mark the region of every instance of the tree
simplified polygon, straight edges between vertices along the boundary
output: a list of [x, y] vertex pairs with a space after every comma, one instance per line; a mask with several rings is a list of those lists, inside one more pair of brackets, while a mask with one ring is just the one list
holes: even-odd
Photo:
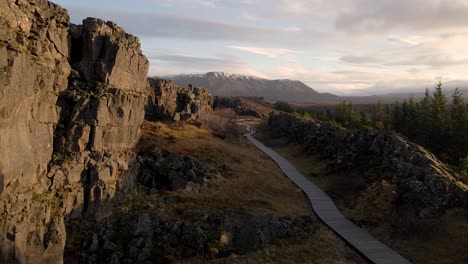
[[308, 120], [312, 119], [311, 113], [307, 111], [305, 111], [302, 116], [304, 119]]
[[290, 113], [294, 112], [294, 111], [293, 107], [289, 104], [285, 102], [279, 101], [277, 101], [274, 105], [274, 109], [281, 111], [282, 111]]
[[452, 107], [450, 112], [452, 124], [451, 147], [450, 146], [451, 152], [450, 156], [452, 164], [461, 165], [465, 164], [463, 160], [467, 160], [468, 152], [468, 113], [467, 106], [465, 105], [463, 96], [458, 87], [454, 92], [452, 99]]
[[431, 104], [431, 119], [432, 125], [431, 130], [430, 141], [429, 143], [435, 153], [439, 155], [443, 151], [447, 144], [446, 143], [450, 133], [451, 128], [450, 127], [451, 124], [449, 112], [447, 110], [447, 100], [442, 90], [442, 84], [440, 81], [436, 86], [432, 97]]
[[393, 130], [401, 132], [401, 128], [402, 120], [401, 116], [402, 116], [399, 102], [397, 100], [393, 109], [392, 116], [392, 126]]
[[425, 95], [420, 101], [418, 105], [417, 112], [418, 119], [417, 122], [418, 127], [420, 128], [417, 135], [415, 139], [414, 139], [416, 143], [426, 146], [430, 143], [430, 140], [433, 122], [432, 121], [432, 109], [431, 107], [432, 97], [428, 88], [426, 88]]

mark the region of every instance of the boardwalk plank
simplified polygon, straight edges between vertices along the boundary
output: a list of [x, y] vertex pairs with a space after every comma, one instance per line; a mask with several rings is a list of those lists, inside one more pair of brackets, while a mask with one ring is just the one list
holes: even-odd
[[359, 227], [343, 216], [329, 196], [322, 190], [305, 177], [289, 162], [274, 151], [263, 144], [252, 136], [255, 133], [250, 125], [246, 125], [247, 129], [249, 133], [245, 134], [246, 138], [254, 145], [268, 155], [297, 186], [302, 189], [308, 198], [315, 212], [320, 219], [335, 232], [370, 261], [377, 264], [409, 264], [410, 262], [388, 247], [370, 235], [366, 230]]

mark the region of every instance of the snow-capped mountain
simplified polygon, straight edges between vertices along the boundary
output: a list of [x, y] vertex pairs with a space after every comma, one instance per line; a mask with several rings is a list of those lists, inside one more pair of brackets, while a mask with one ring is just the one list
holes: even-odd
[[189, 83], [195, 86], [201, 86], [209, 89], [214, 95], [221, 96], [262, 96], [268, 101], [291, 101], [304, 102], [317, 101], [324, 97], [329, 97], [334, 95], [323, 95], [314, 90], [300, 81], [283, 79], [284, 80], [270, 80], [257, 77], [221, 72], [209, 72], [205, 74], [190, 74], [170, 76], [164, 77], [175, 82], [177, 85], [186, 87]]

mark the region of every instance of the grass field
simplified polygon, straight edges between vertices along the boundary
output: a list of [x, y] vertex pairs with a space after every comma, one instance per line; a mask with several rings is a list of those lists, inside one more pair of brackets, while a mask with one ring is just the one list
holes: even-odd
[[[174, 218], [182, 220], [191, 220], [218, 210], [229, 210], [253, 213], [266, 213], [281, 216], [294, 217], [313, 214], [312, 210], [301, 190], [289, 181], [276, 164], [241, 136], [244, 131], [241, 127], [232, 130], [235, 131], [223, 139], [214, 136], [209, 128], [180, 123], [168, 124], [144, 122], [141, 145], [154, 145], [178, 153], [195, 157], [205, 166], [209, 167], [225, 168], [224, 178], [212, 181], [200, 187], [196, 187], [191, 190], [172, 192], [164, 192], [160, 195], [151, 195], [141, 199], [135, 197], [135, 204], [145, 208], [152, 207], [162, 217]], [[260, 251], [244, 256], [231, 256], [227, 258], [213, 260], [200, 258], [191, 260], [186, 263], [365, 263], [362, 259], [331, 231], [324, 224], [318, 224], [318, 230], [307, 236], [281, 240]], [[169, 206], [166, 201], [170, 196], [172, 201]]]

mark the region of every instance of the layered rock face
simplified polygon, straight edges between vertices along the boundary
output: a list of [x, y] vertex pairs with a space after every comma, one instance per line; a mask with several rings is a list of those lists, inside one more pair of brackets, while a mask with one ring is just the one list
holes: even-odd
[[448, 208], [459, 207], [468, 207], [468, 187], [460, 181], [459, 177], [448, 168], [430, 152], [418, 145], [410, 142], [398, 134], [388, 131], [364, 130], [355, 132], [346, 130], [325, 122], [307, 121], [289, 114], [271, 114], [268, 120], [268, 127], [279, 136], [284, 136], [302, 145], [311, 152], [318, 153], [324, 158], [332, 161], [334, 169], [350, 169], [362, 167], [376, 169], [379, 175], [373, 175], [369, 180], [381, 181], [386, 180], [396, 185], [398, 191], [396, 201], [400, 207], [412, 211], [419, 217], [424, 218], [439, 214]]
[[22, 1], [0, 0], [0, 66], [3, 72], [0, 76], [0, 185], [0, 262], [41, 263], [62, 263], [66, 235], [64, 217], [92, 216], [97, 218], [104, 217], [109, 211], [105, 202], [131, 187], [137, 174], [131, 164], [136, 155], [131, 151], [139, 138], [139, 130], [144, 117], [144, 108], [147, 101], [147, 81], [148, 61], [142, 54], [137, 38], [126, 33], [113, 23], [94, 19], [85, 19], [82, 26], [70, 26], [66, 11], [48, 1], [40, 0]]
[[172, 120], [176, 121], [185, 120], [197, 120], [203, 113], [210, 112], [212, 109], [213, 99], [210, 92], [206, 89], [198, 87], [191, 89], [187, 89], [177, 86], [171, 81], [155, 78], [149, 78], [150, 89], [151, 91], [146, 110], [146, 119], [153, 121], [156, 120]]
[[[46, 175], [53, 151], [53, 143], [54, 129], [59, 119], [60, 110], [56, 105], [58, 94], [67, 88], [67, 79], [70, 72], [70, 66], [68, 62], [69, 44], [68, 38], [69, 18], [65, 10], [47, 1], [22, 1], [0, 0], [0, 9], [0, 148], [0, 263], [12, 258], [22, 262], [32, 262], [38, 254], [46, 259], [54, 259], [63, 246], [63, 241], [59, 241], [54, 238], [63, 234], [63, 221], [50, 219], [51, 206], [43, 204], [42, 194], [48, 190], [51, 183]], [[36, 245], [43, 245], [38, 249]]]

